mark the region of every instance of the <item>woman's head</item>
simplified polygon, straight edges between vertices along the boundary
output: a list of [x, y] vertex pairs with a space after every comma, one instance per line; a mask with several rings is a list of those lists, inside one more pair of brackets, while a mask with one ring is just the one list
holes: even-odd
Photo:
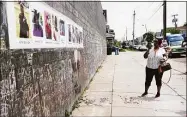
[[162, 40], [155, 39], [154, 42], [154, 48], [159, 48], [161, 46], [162, 42]]
[[25, 14], [24, 13], [24, 8], [22, 4], [20, 4], [20, 9], [21, 13]]

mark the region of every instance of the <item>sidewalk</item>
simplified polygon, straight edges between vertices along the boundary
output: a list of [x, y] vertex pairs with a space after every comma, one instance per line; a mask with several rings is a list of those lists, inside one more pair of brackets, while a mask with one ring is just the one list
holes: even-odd
[[[154, 79], [152, 85], [149, 90], [149, 95], [146, 97], [138, 97], [143, 93], [144, 89], [145, 73], [145, 68], [141, 65], [135, 61], [140, 59], [137, 56], [134, 61], [134, 54], [136, 53], [130, 52], [121, 53], [117, 56], [113, 55], [107, 57], [106, 61], [103, 63], [102, 67], [99, 71], [95, 76], [88, 89], [84, 94], [82, 99], [80, 101], [79, 107], [72, 112], [72, 116], [186, 116], [186, 100], [177, 95], [173, 90], [166, 85], [163, 84], [161, 91], [161, 97], [156, 99], [154, 97], [156, 93], [156, 84]], [[186, 84], [186, 82], [183, 83]], [[141, 57], [143, 56], [138, 56]]]

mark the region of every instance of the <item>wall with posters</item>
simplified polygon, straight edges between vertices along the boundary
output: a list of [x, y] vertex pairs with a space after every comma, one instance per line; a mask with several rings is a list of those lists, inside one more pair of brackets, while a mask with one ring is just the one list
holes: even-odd
[[72, 20], [50, 6], [43, 2], [8, 2], [6, 6], [7, 8], [8, 28], [10, 33], [9, 34], [9, 39], [10, 49], [22, 49], [41, 48], [83, 48], [83, 30], [81, 26], [80, 26]]
[[105, 21], [102, 11], [101, 2], [34, 2], [10, 3], [0, 2], [0, 33], [1, 37], [0, 44], [0, 104], [1, 102], [0, 111], [0, 116], [55, 116], [64, 115], [66, 110], [69, 110], [76, 99], [88, 84], [88, 83], [95, 73], [97, 68], [101, 65], [106, 56]]

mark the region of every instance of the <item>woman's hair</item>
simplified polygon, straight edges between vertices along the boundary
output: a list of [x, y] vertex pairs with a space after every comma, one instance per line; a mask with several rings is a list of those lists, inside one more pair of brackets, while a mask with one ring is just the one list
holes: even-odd
[[156, 39], [155, 38], [154, 43], [156, 43], [160, 46], [162, 43], [162, 39]]
[[162, 43], [162, 39], [159, 39], [158, 42], [159, 47]]

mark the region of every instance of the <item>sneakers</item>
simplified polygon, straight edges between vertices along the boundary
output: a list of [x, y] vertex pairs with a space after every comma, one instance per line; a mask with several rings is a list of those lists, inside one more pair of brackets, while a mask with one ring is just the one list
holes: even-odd
[[160, 93], [157, 92], [156, 96], [155, 94], [155, 98], [156, 98], [160, 97]]
[[[155, 94], [155, 98], [156, 98], [160, 97], [160, 93], [157, 92], [156, 96]], [[145, 92], [140, 96], [143, 97], [145, 96], [149, 93]]]
[[147, 95], [149, 93], [145, 92], [141, 95], [143, 97]]

